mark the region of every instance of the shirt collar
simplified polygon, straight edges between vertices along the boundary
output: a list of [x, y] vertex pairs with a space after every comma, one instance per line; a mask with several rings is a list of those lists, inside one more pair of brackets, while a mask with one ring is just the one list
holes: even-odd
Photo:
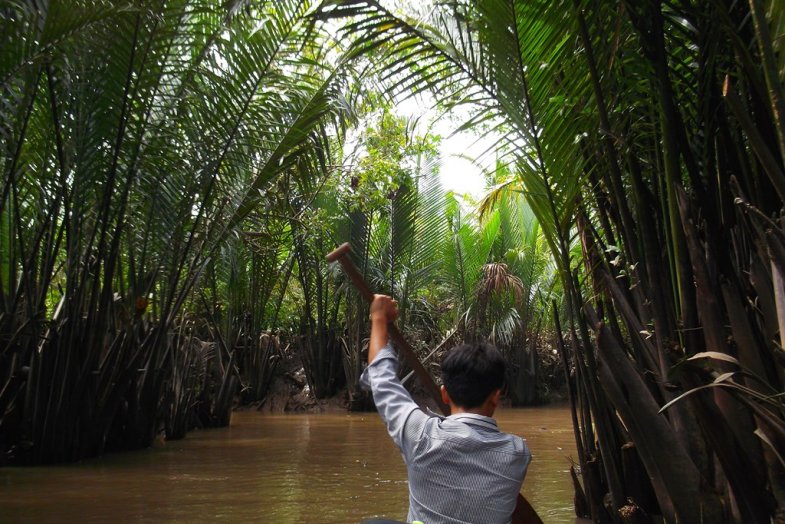
[[496, 422], [494, 418], [472, 413], [461, 413], [445, 417], [449, 420], [459, 420], [469, 424], [485, 427], [489, 429], [499, 430]]

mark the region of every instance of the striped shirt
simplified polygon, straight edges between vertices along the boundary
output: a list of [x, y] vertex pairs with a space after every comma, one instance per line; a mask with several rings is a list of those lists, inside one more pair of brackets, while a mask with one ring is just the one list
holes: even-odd
[[400, 450], [407, 468], [409, 483], [409, 505], [408, 522], [418, 520], [428, 524], [451, 523], [469, 523], [480, 524], [509, 523], [531, 456], [526, 442], [519, 437], [501, 432], [493, 418], [475, 414], [463, 413], [444, 418], [425, 413], [412, 399], [397, 377], [397, 357], [388, 344], [379, 353], [376, 358], [364, 371], [360, 380], [361, 385], [372, 392], [375, 403], [391, 437]]

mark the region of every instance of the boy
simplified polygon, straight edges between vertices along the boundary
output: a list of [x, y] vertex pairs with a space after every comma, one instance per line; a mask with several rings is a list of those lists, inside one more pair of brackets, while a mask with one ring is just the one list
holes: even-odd
[[409, 505], [408, 522], [421, 521], [427, 524], [450, 523], [509, 523], [531, 456], [525, 441], [519, 437], [500, 432], [492, 416], [500, 399], [505, 370], [503, 358], [496, 348], [489, 344], [465, 344], [452, 350], [442, 361], [443, 384], [441, 388], [442, 400], [451, 407], [451, 416], [443, 418], [427, 414], [420, 409], [397, 378], [397, 361], [395, 353], [388, 344], [388, 324], [398, 317], [397, 303], [388, 296], [376, 295], [370, 308], [371, 330], [368, 359], [369, 363], [361, 378], [361, 384], [371, 390], [379, 413], [406, 463], [409, 482]]

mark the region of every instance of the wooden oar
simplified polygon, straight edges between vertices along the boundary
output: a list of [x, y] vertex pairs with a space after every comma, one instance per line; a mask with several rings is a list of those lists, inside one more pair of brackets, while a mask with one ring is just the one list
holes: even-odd
[[[442, 401], [440, 390], [431, 376], [420, 362], [411, 346], [394, 324], [390, 323], [388, 327], [388, 334], [403, 355], [406, 361], [415, 373], [445, 416], [450, 415], [450, 407]], [[326, 256], [327, 262], [339, 262], [346, 273], [363, 298], [369, 303], [373, 302], [374, 295], [367, 283], [351, 259], [348, 255], [351, 251], [350, 243], [344, 243]], [[519, 492], [515, 509], [512, 515], [511, 524], [543, 524], [541, 519], [528, 501]]]
[[[450, 415], [450, 407], [444, 403], [441, 397], [440, 389], [417, 357], [412, 347], [392, 322], [388, 327], [388, 332], [395, 345], [402, 353], [407, 363], [413, 370], [441, 411], [446, 416]], [[350, 243], [344, 243], [326, 257], [328, 262], [339, 262], [363, 298], [369, 303], [373, 302], [374, 294], [347, 253], [351, 251]]]

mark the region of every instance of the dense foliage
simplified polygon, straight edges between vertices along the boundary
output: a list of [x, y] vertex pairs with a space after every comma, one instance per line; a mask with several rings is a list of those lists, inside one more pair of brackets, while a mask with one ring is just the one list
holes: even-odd
[[[306, 15], [310, 4], [298, 1], [255, 4], [190, 1], [168, 2], [7, 2], [2, 5], [0, 60], [0, 127], [3, 172], [0, 199], [0, 338], [0, 441], [5, 454], [31, 462], [75, 459], [104, 449], [146, 446], [161, 429], [171, 437], [182, 436], [197, 412], [203, 425], [227, 420], [237, 382], [233, 349], [218, 337], [207, 339], [202, 323], [214, 309], [193, 294], [196, 286], [236, 244], [235, 238], [264, 218], [268, 190], [283, 173], [302, 178], [324, 169], [327, 127], [337, 130], [350, 115], [344, 96], [345, 71], [325, 56], [325, 35], [315, 30]], [[251, 263], [273, 256], [261, 249], [255, 251]], [[208, 315], [187, 315], [206, 308]], [[261, 290], [270, 283], [255, 281]]]
[[[233, 402], [263, 402], [281, 357], [294, 353], [302, 362], [311, 394], [321, 399], [347, 387], [352, 408], [368, 407], [368, 400], [357, 388], [368, 331], [365, 309], [339, 272], [323, 259], [341, 241], [352, 240], [358, 262], [378, 290], [396, 295], [402, 306], [402, 319], [424, 353], [458, 337], [492, 336], [509, 351], [513, 365], [511, 396], [519, 402], [535, 402], [543, 396], [535, 388], [539, 287], [549, 287], [549, 270], [533, 217], [520, 198], [481, 222], [460, 199], [441, 190], [438, 177], [438, 138], [393, 112], [388, 100], [357, 72], [363, 65], [347, 59], [313, 15], [317, 6], [307, 1], [263, 2], [187, 0], [146, 2], [57, 1], [0, 3], [0, 127], [2, 179], [0, 202], [0, 450], [4, 461], [39, 463], [77, 459], [111, 449], [145, 447], [159, 434], [179, 439], [192, 427], [227, 424]], [[528, 248], [506, 235], [527, 235]], [[485, 264], [499, 261], [493, 275]], [[521, 249], [534, 249], [531, 261]]]
[[[576, 511], [600, 522], [645, 522], [659, 514], [668, 522], [767, 522], [785, 515], [785, 407], [782, 402], [785, 331], [785, 229], [781, 220], [785, 195], [785, 10], [779, 1], [498, 0], [384, 3], [369, 0], [264, 2], [195, 0], [128, 2], [18, 0], [0, 4], [0, 427], [0, 449], [8, 459], [33, 463], [75, 459], [111, 448], [145, 447], [160, 431], [174, 439], [195, 425], [226, 424], [233, 400], [260, 402], [286, 346], [300, 357], [312, 395], [331, 396], [345, 386], [352, 409], [368, 406], [357, 386], [368, 332], [365, 306], [323, 255], [343, 240], [353, 243], [355, 262], [375, 288], [400, 300], [403, 323], [430, 366], [443, 349], [458, 339], [489, 338], [502, 348], [511, 364], [507, 394], [517, 403], [535, 402], [545, 334], [554, 336], [569, 384], [581, 478], [576, 474]], [[489, 193], [477, 209], [439, 184], [438, 137], [396, 113], [392, 101], [427, 92], [439, 111], [468, 107], [465, 127], [500, 136]]]
[[767, 522], [785, 515], [785, 421], [782, 401], [783, 371], [785, 232], [782, 224], [785, 153], [785, 111], [783, 33], [785, 11], [781, 2], [754, 0], [746, 2], [480, 0], [476, 2], [444, 2], [400, 8], [372, 1], [328, 2], [323, 16], [344, 21], [351, 54], [372, 56], [393, 93], [429, 90], [445, 105], [472, 104], [480, 108], [468, 125], [484, 123], [504, 133], [515, 180], [539, 221], [559, 269], [568, 312], [563, 334], [570, 347], [562, 349], [571, 366], [571, 396], [583, 485], [577, 487], [577, 512], [599, 521], [647, 522], [656, 514], [671, 522]]

